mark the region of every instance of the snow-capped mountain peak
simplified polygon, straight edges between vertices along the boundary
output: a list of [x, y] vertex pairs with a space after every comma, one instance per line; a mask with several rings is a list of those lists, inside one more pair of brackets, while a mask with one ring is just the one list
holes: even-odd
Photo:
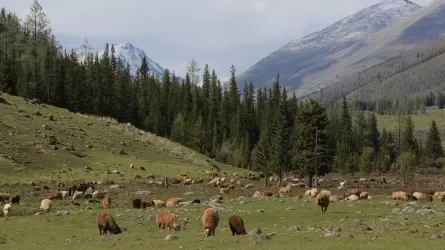
[[[114, 49], [116, 58], [121, 58], [125, 66], [128, 62], [130, 66], [130, 73], [134, 76], [139, 68], [141, 64], [143, 58], [145, 57], [148, 63], [150, 73], [152, 73], [156, 76], [162, 76], [164, 72], [164, 68], [150, 58], [146, 55], [145, 51], [135, 46], [131, 43], [127, 42], [122, 44], [113, 44]], [[75, 49], [74, 49], [80, 60], [84, 60], [88, 53], [98, 53], [98, 56], [101, 57], [105, 51], [105, 46], [101, 49], [94, 49], [87, 41], [82, 45]], [[111, 43], [108, 48], [111, 49]]]

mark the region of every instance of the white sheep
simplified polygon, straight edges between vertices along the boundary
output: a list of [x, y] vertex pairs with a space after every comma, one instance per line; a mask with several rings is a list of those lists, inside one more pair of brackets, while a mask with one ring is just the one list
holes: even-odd
[[68, 197], [69, 192], [67, 191], [60, 191], [61, 195], [62, 193], [62, 198], [64, 198], [64, 199]]
[[10, 212], [11, 208], [11, 204], [10, 203], [6, 203], [4, 206], [3, 210], [4, 216], [5, 217], [9, 217]]
[[74, 201], [77, 199], [79, 199], [83, 198], [84, 194], [83, 196], [83, 192], [79, 191], [77, 191], [73, 194], [72, 199]]
[[44, 212], [49, 212], [51, 209], [51, 200], [49, 199], [43, 199], [41, 202], [40, 209], [46, 211]]

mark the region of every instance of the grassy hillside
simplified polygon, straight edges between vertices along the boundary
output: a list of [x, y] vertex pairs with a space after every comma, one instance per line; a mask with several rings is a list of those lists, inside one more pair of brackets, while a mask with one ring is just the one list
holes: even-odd
[[[417, 138], [425, 139], [430, 127], [431, 123], [433, 119], [435, 120], [442, 137], [442, 142], [445, 146], [445, 109], [439, 109], [433, 108], [435, 109], [427, 109], [425, 115], [419, 114], [411, 115], [411, 117], [415, 126], [415, 134]], [[380, 132], [384, 127], [389, 131], [398, 131], [398, 116], [394, 115], [395, 116], [387, 115], [380, 115], [376, 114], [379, 130]], [[402, 127], [403, 125], [403, 119], [402, 121]]]
[[[173, 176], [179, 173], [187, 173], [192, 176], [199, 176], [206, 170], [210, 170], [210, 165], [205, 161], [206, 157], [194, 151], [183, 146], [152, 134], [137, 129], [127, 124], [119, 124], [116, 120], [71, 113], [66, 110], [42, 104], [34, 104], [30, 101], [1, 93], [0, 108], [0, 170], [1, 182], [26, 182], [30, 180], [68, 180], [80, 179], [89, 180], [101, 178], [116, 178], [133, 179], [135, 174], [139, 174], [143, 177], [149, 174], [157, 174], [165, 176]], [[105, 170], [116, 170], [123, 172], [123, 177], [107, 175]], [[242, 170], [226, 166], [221, 166], [224, 172], [241, 172]], [[135, 169], [130, 169], [129, 164], [134, 164]], [[85, 166], [93, 169], [87, 172]], [[139, 170], [139, 167], [144, 167], [146, 171]]]

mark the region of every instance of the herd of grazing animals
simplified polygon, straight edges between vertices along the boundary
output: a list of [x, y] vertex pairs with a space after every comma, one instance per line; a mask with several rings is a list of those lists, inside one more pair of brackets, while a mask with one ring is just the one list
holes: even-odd
[[[101, 200], [101, 207], [106, 210], [100, 211], [97, 215], [96, 224], [99, 230], [99, 235], [114, 234], [119, 234], [126, 230], [120, 228], [113, 217], [106, 209], [111, 208], [111, 198], [105, 193], [94, 189], [94, 183], [79, 183], [71, 186], [68, 190], [62, 191], [57, 190], [52, 192], [45, 198], [41, 200], [40, 209], [45, 212], [51, 212], [53, 200], [61, 200], [72, 196], [71, 202], [75, 204], [76, 199], [92, 198]], [[369, 193], [358, 188], [353, 188], [346, 190], [343, 195], [333, 195], [331, 190], [323, 190], [319, 191], [317, 188], [310, 188], [304, 194], [304, 196], [314, 198], [318, 211], [325, 213], [330, 203], [342, 200], [348, 200], [352, 201], [372, 199]], [[215, 231], [220, 221], [220, 215], [217, 208], [213, 207], [209, 207], [204, 210], [201, 218], [203, 232], [200, 234], [206, 237], [215, 236]], [[445, 192], [411, 192], [397, 191], [392, 193], [391, 198], [395, 200], [424, 200], [431, 203], [435, 195], [444, 202], [445, 200]], [[136, 209], [144, 209], [148, 207], [161, 207], [176, 208], [180, 206], [181, 198], [170, 198], [166, 200], [154, 200], [144, 201], [139, 198], [132, 199], [132, 207]], [[159, 230], [164, 229], [179, 231], [183, 227], [178, 223], [176, 214], [170, 211], [159, 211], [155, 216], [157, 225]], [[20, 199], [19, 195], [12, 196], [6, 193], [0, 193], [0, 201], [4, 206], [3, 211], [4, 217], [10, 217], [13, 208], [13, 204], [19, 205]], [[246, 232], [243, 219], [237, 215], [232, 215], [228, 220], [229, 227], [232, 235], [245, 235]], [[235, 187], [233, 178], [227, 182], [223, 179], [218, 178], [210, 181], [209, 184], [219, 188], [222, 195]], [[291, 196], [292, 186], [289, 185], [279, 188], [277, 197]], [[255, 191], [252, 198], [258, 198], [275, 196], [271, 191]], [[190, 185], [190, 183], [202, 183], [201, 179], [197, 182], [185, 177], [180, 183], [182, 185]], [[200, 203], [200, 200], [194, 200], [189, 204]], [[253, 184], [250, 186], [246, 185], [245, 189], [253, 188]], [[343, 188], [344, 183], [340, 185]]]

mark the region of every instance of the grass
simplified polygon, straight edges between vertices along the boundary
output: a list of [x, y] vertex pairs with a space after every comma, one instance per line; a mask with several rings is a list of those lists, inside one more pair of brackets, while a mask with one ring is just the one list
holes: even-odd
[[[443, 109], [431, 108], [426, 109], [426, 114], [414, 114], [410, 116], [414, 124], [415, 128], [414, 132], [416, 137], [423, 139], [426, 139], [427, 134], [429, 130], [432, 120], [435, 120], [437, 126], [442, 137], [442, 142], [445, 147], [445, 110]], [[398, 131], [399, 121], [399, 117], [396, 115], [381, 115], [375, 114], [378, 122], [378, 128], [381, 132], [385, 127], [389, 131], [395, 132]], [[402, 116], [401, 124], [403, 130], [403, 120], [404, 116]]]
[[[429, 239], [443, 231], [443, 203], [437, 200], [429, 205], [438, 213], [427, 215], [406, 212], [400, 213], [405, 207], [419, 209], [426, 204], [420, 201], [410, 206], [408, 202], [395, 202], [388, 200], [386, 196], [379, 196], [374, 199], [355, 202], [341, 202], [331, 203], [326, 214], [318, 213], [313, 199], [283, 198], [267, 198], [263, 200], [254, 200], [250, 198], [228, 198], [220, 206], [220, 222], [213, 237], [205, 238], [200, 234], [202, 230], [200, 220], [202, 213], [207, 206], [199, 204], [170, 209], [177, 214], [179, 220], [185, 227], [179, 232], [157, 230], [154, 219], [155, 212], [166, 210], [167, 208], [131, 209], [129, 201], [124, 194], [116, 195], [110, 211], [120, 226], [127, 229], [121, 234], [101, 237], [95, 224], [96, 214], [101, 210], [98, 203], [75, 207], [64, 201], [54, 201], [54, 211], [65, 209], [72, 210], [72, 214], [58, 216], [55, 212], [42, 215], [31, 215], [38, 211], [38, 198], [30, 198], [18, 206], [13, 207], [15, 213], [22, 213], [6, 219], [0, 218], [3, 233], [0, 234], [0, 245], [2, 249], [96, 249], [145, 249], [150, 248], [171, 249], [340, 249], [440, 249], [443, 245], [443, 239]], [[271, 238], [258, 241], [248, 236], [232, 236], [228, 226], [228, 218], [233, 214], [240, 215], [244, 220], [247, 231], [259, 227], [264, 234], [275, 233]], [[326, 237], [326, 232], [335, 227], [340, 227], [341, 231], [340, 236]], [[174, 241], [163, 240], [169, 234], [175, 234], [179, 239]], [[263, 209], [265, 213], [259, 213], [257, 209]]]
[[[0, 103], [0, 174], [2, 183], [12, 183], [34, 181], [85, 180], [96, 180], [100, 178], [114, 178], [104, 173], [107, 169], [112, 170], [116, 169], [122, 172], [125, 180], [131, 180], [134, 174], [157, 174], [165, 176], [175, 176], [180, 173], [187, 173], [191, 176], [201, 176], [205, 170], [211, 169], [205, 156], [174, 142], [137, 129], [128, 124], [119, 124], [116, 120], [104, 117], [96, 117], [68, 112], [67, 110], [47, 105], [33, 104], [27, 100], [5, 94], [0, 94], [5, 103]], [[226, 165], [217, 164], [228, 174], [243, 171]], [[138, 170], [141, 165], [147, 172], [133, 170], [127, 167], [133, 163]], [[92, 171], [86, 172], [84, 166], [92, 167]], [[55, 145], [50, 145], [51, 139]], [[119, 154], [122, 149], [124, 154]]]

